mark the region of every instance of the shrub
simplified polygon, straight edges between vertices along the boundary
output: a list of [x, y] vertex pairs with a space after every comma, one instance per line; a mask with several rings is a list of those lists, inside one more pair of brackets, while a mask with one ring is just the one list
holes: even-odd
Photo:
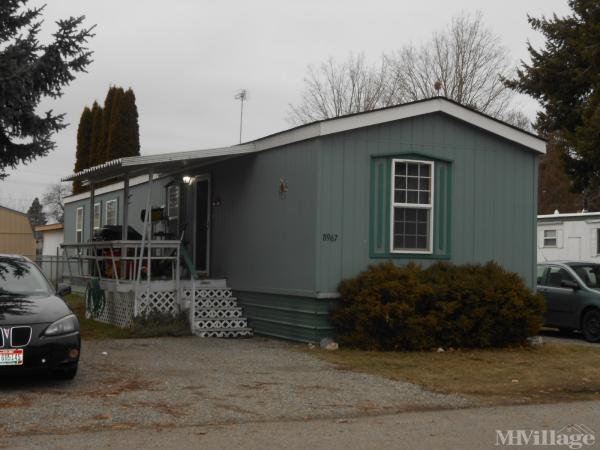
[[186, 313], [182, 312], [175, 316], [171, 314], [154, 311], [147, 314], [140, 316], [134, 318], [131, 328], [131, 333], [132, 337], [141, 338], [157, 337], [170, 336], [174, 337], [191, 335], [190, 327]]
[[492, 262], [482, 265], [470, 265], [458, 266], [446, 263], [436, 263], [425, 269], [413, 263], [398, 268], [390, 261], [381, 264], [370, 266], [368, 270], [351, 279], [345, 280], [339, 286], [342, 302], [331, 312], [331, 322], [336, 329], [340, 343], [348, 346], [372, 350], [420, 350], [438, 347], [501, 347], [519, 344], [538, 332], [541, 326], [545, 303], [542, 297], [531, 292], [517, 274], [506, 271], [497, 264]]

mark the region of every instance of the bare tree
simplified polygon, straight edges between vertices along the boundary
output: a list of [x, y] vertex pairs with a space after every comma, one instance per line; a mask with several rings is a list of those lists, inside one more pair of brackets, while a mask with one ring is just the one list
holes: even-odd
[[[474, 15], [463, 13], [455, 17], [445, 31], [434, 33], [431, 40], [418, 48], [412, 45], [405, 46], [398, 52], [387, 57], [390, 65], [394, 68], [405, 97], [409, 100], [416, 100], [441, 95], [500, 119], [508, 109], [514, 93], [503, 84], [503, 79], [511, 74], [512, 66], [507, 50], [501, 43], [501, 39], [483, 24], [483, 15], [479, 12]], [[438, 81], [439, 92], [434, 88]]]
[[364, 54], [355, 55], [350, 54], [346, 61], [339, 62], [332, 58], [323, 63], [319, 67], [309, 66], [305, 78], [305, 89], [298, 105], [290, 105], [288, 117], [289, 122], [296, 125], [358, 112], [370, 110], [398, 103], [399, 97], [399, 87], [393, 78], [394, 72], [388, 63], [387, 59], [383, 58], [379, 64], [371, 66], [367, 65]]
[[59, 182], [52, 185], [43, 195], [43, 205], [47, 211], [47, 215], [55, 220], [59, 223], [64, 223], [64, 212], [65, 208], [64, 203], [64, 199], [71, 194], [71, 186]]
[[474, 109], [498, 118], [511, 120], [516, 118], [515, 112], [511, 110], [510, 105], [514, 92], [503, 84], [502, 79], [510, 76], [512, 65], [507, 50], [502, 46], [500, 38], [484, 25], [481, 12], [474, 15], [463, 13], [453, 19], [445, 30], [434, 33], [431, 39], [419, 47], [408, 45], [391, 55], [383, 55], [380, 62], [371, 66], [367, 65], [364, 55], [350, 56], [346, 62], [338, 63], [332, 59], [316, 68], [310, 65], [305, 80], [305, 89], [298, 105], [290, 105], [289, 123], [297, 124], [369, 110], [401, 103], [442, 95]]

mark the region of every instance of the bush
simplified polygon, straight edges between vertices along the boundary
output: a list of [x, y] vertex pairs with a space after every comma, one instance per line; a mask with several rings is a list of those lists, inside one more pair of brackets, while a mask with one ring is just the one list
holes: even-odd
[[338, 288], [342, 298], [339, 306], [331, 312], [331, 322], [336, 329], [340, 343], [348, 346], [371, 350], [421, 350], [442, 347], [485, 348], [517, 345], [538, 332], [543, 323], [542, 317], [545, 303], [541, 296], [530, 291], [517, 274], [506, 271], [495, 263], [458, 266], [446, 263], [437, 263], [425, 269], [413, 263], [398, 268], [391, 261], [372, 266], [354, 278], [343, 281]]
[[134, 317], [131, 328], [131, 337], [142, 338], [170, 336], [174, 337], [191, 335], [190, 327], [186, 313], [182, 312], [175, 316], [171, 314], [154, 311], [145, 315]]

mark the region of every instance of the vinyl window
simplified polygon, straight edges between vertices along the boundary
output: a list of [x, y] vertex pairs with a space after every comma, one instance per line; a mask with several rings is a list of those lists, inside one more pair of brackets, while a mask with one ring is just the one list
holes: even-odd
[[105, 211], [105, 225], [117, 225], [118, 217], [118, 208], [117, 199], [113, 199], [106, 202]]
[[432, 253], [434, 178], [434, 162], [428, 161], [394, 159], [392, 163], [391, 247], [391, 253]]
[[557, 230], [553, 229], [555, 230], [544, 230], [543, 235], [543, 246], [546, 247], [557, 247]]
[[93, 222], [93, 229], [96, 230], [100, 228], [102, 224], [101, 223], [101, 203], [95, 203], [94, 206], [93, 215], [94, 213]]
[[83, 237], [84, 215], [84, 208], [79, 206], [76, 210], [75, 225], [76, 238], [76, 242], [79, 243], [83, 242]]

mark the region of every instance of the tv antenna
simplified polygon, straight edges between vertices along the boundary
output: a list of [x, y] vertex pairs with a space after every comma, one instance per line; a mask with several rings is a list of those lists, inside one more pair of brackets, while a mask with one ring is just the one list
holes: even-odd
[[248, 97], [248, 93], [247, 89], [242, 89], [237, 93], [235, 94], [234, 99], [239, 100], [240, 100], [241, 104], [240, 117], [239, 140], [240, 145], [242, 142], [242, 133], [243, 117], [243, 113], [244, 101], [246, 101]]

